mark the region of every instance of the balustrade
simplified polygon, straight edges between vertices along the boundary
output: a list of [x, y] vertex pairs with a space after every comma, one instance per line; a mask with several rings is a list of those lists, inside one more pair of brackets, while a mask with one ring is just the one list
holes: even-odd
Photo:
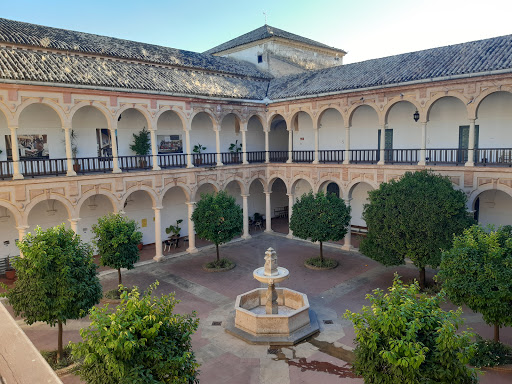
[[342, 164], [345, 159], [345, 157], [344, 150], [319, 150], [319, 162], [324, 163], [335, 163]]

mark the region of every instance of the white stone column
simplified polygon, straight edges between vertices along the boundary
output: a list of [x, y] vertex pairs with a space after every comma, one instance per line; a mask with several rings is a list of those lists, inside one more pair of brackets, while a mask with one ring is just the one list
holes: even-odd
[[288, 133], [289, 131], [288, 149], [288, 158], [287, 163], [292, 163], [293, 161], [293, 129], [290, 127], [289, 126]]
[[78, 231], [78, 222], [82, 219], [80, 218], [71, 218], [73, 219], [68, 219], [69, 223], [70, 221], [70, 226], [73, 231], [75, 234], [79, 234]]
[[[18, 230], [18, 240], [19, 242], [23, 241], [24, 237], [26, 236], [26, 232], [29, 227], [30, 226], [19, 226], [15, 228]], [[20, 257], [23, 257], [21, 250], [20, 251]]]
[[469, 119], [469, 132], [468, 153], [468, 159], [466, 163], [465, 162], [465, 166], [474, 166], [474, 160], [475, 138], [475, 119]]
[[152, 157], [153, 165], [152, 169], [155, 171], [161, 170], [161, 169], [158, 163], [158, 154], [157, 143], [156, 130], [152, 129], [150, 129], [151, 143]]
[[247, 160], [247, 147], [246, 136], [248, 124], [248, 122], [245, 122], [241, 123], [242, 143], [242, 163], [245, 164], [249, 164], [249, 162]]
[[249, 233], [249, 221], [248, 216], [249, 218], [248, 211], [248, 199], [249, 195], [247, 194], [242, 194], [243, 204], [242, 203], [243, 215], [243, 233], [242, 238], [244, 239], [248, 239], [252, 237]]
[[[111, 141], [112, 148], [113, 164], [113, 173], [121, 173], [122, 171], [119, 167], [118, 151], [117, 146], [117, 141], [116, 128], [112, 128], [114, 129], [110, 129]], [[118, 122], [114, 122], [115, 125]]]
[[65, 146], [67, 165], [67, 176], [75, 176], [77, 175], [73, 168], [73, 156], [72, 152], [71, 135], [71, 127], [68, 125], [64, 125], [63, 127], [65, 139]]
[[273, 192], [264, 192], [265, 194], [266, 206], [265, 204], [266, 212], [265, 216], [266, 224], [265, 232], [273, 232], [271, 226], [271, 218], [272, 220], [271, 213], [271, 193]]
[[[289, 201], [289, 222], [290, 222], [292, 214], [292, 210], [294, 202], [294, 196], [292, 193], [288, 193]], [[293, 232], [290, 228], [287, 237], [289, 238], [293, 238]]]
[[[344, 244], [342, 247], [343, 250], [345, 250], [349, 251], [354, 249], [351, 243], [351, 222], [349, 222], [347, 232], [344, 238]], [[351, 201], [352, 199], [351, 198], [346, 200], [345, 201], [346, 206], [350, 208]]]
[[351, 159], [350, 144], [350, 125], [346, 125], [345, 128], [345, 158], [343, 164], [350, 164]]
[[220, 146], [220, 127], [216, 129], [215, 128], [216, 142], [216, 155], [217, 161], [216, 166], [223, 166], [221, 153]]
[[378, 165], [384, 165], [385, 163], [385, 159], [384, 161], [385, 155], [385, 131], [386, 125], [381, 125], [380, 128], [381, 132], [380, 143], [380, 160], [378, 161]]
[[188, 212], [188, 226], [189, 248], [187, 248], [187, 252], [191, 253], [195, 253], [199, 251], [197, 249], [195, 246], [195, 233], [194, 224], [192, 220], [192, 215], [194, 211], [194, 206], [195, 202], [187, 202]]
[[13, 176], [13, 180], [20, 180], [24, 178], [20, 171], [19, 163], [20, 159], [19, 154], [19, 147], [17, 135], [17, 131], [18, 127], [13, 125], [9, 125], [9, 127], [11, 134], [12, 156]]
[[314, 159], [313, 164], [318, 164], [319, 162], [319, 128], [317, 127], [314, 129], [315, 135], [314, 139], [315, 141], [314, 145], [315, 143]]
[[187, 164], [187, 168], [192, 168], [194, 167], [192, 159], [193, 156], [191, 151], [190, 132], [190, 127], [188, 127], [184, 130], [185, 132], [185, 144], [186, 150]]
[[427, 122], [421, 122], [421, 133], [422, 135], [420, 153], [420, 158], [418, 164], [423, 166], [426, 165], [426, 132]]
[[269, 144], [269, 132], [268, 130], [264, 130], [265, 138], [265, 163], [269, 163], [270, 161]]
[[156, 253], [154, 257], [152, 258], [157, 262], [162, 260], [163, 254], [162, 250], [161, 225], [161, 210], [164, 208], [160, 206], [156, 207], [153, 207], [155, 220], [155, 249]]

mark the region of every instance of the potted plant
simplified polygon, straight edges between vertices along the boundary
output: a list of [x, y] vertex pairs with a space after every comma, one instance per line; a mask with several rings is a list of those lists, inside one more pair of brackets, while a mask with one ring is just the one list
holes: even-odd
[[170, 245], [174, 243], [175, 246], [178, 247], [179, 243], [181, 229], [180, 224], [184, 221], [181, 219], [177, 220], [176, 221], [176, 225], [171, 225], [165, 229], [166, 233], [170, 235], [169, 238], [170, 241], [169, 244]]
[[81, 168], [81, 167], [77, 160], [78, 148], [78, 144], [77, 142], [78, 138], [78, 134], [72, 129], [70, 133], [71, 145], [72, 157], [74, 160], [73, 169], [75, 172], [79, 172]]
[[241, 152], [242, 148], [242, 144], [240, 143], [239, 145], [238, 140], [236, 140], [235, 143], [231, 143], [229, 149], [229, 150], [232, 154], [232, 161], [234, 162], [238, 162], [239, 160], [239, 152]]
[[8, 255], [6, 258], [6, 269], [5, 274], [7, 279], [10, 280], [14, 280], [16, 277], [16, 272], [15, 270], [10, 263], [10, 258]]
[[[144, 127], [138, 134], [133, 134], [133, 144], [130, 145], [130, 149], [135, 152], [139, 156], [145, 156], [149, 153], [151, 149], [150, 132]], [[146, 167], [147, 163], [142, 157], [139, 161], [139, 166], [142, 168]]]
[[[200, 155], [202, 151], [206, 150], [206, 147], [202, 146], [199, 142], [197, 145], [194, 145], [193, 150], [194, 153], [198, 155]], [[201, 156], [196, 156], [194, 161], [196, 165], [200, 165], [202, 163], [202, 159]]]

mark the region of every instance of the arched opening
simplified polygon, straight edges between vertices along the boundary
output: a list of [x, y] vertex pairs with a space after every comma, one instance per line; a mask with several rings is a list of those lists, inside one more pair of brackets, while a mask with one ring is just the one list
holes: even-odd
[[[190, 141], [191, 139], [191, 150], [194, 155], [194, 161], [196, 166], [203, 165], [212, 165], [216, 164], [216, 135], [214, 131], [213, 121], [210, 115], [204, 112], [200, 112], [193, 117], [191, 124]], [[194, 147], [200, 147], [206, 149], [200, 149], [201, 156], [198, 156], [200, 152], [194, 152]]]
[[362, 214], [364, 209], [364, 205], [368, 203], [368, 192], [374, 189], [372, 186], [364, 182], [359, 182], [352, 187], [349, 195], [351, 210], [351, 220], [350, 224], [351, 234], [351, 240], [352, 246], [359, 248], [359, 244], [362, 237], [366, 236], [367, 231], [367, 227], [366, 223], [362, 217]]
[[421, 146], [421, 123], [415, 122], [413, 116], [416, 110], [416, 106], [408, 101], [400, 101], [391, 106], [387, 114], [387, 123], [385, 135], [385, 162], [390, 163], [408, 163], [412, 164], [419, 162], [419, 150]]
[[287, 189], [286, 185], [282, 179], [278, 178], [271, 183], [271, 205], [270, 209], [272, 220], [271, 222], [272, 226], [272, 230], [277, 232], [289, 234], [289, 199], [287, 195]]
[[99, 218], [107, 214], [115, 211], [113, 203], [107, 196], [100, 194], [96, 194], [87, 198], [81, 205], [79, 213], [80, 221], [78, 222], [77, 231], [83, 241], [92, 245], [92, 240], [94, 237], [92, 230], [92, 225], [96, 224]]
[[344, 159], [342, 151], [345, 149], [345, 130], [343, 117], [339, 111], [333, 108], [329, 108], [324, 110], [318, 120], [319, 138], [319, 161], [325, 163], [342, 163]]
[[231, 113], [225, 116], [221, 121], [220, 140], [221, 146], [220, 150], [223, 154], [222, 159], [223, 164], [237, 164], [242, 162], [242, 142], [241, 123], [239, 118], [235, 114]]
[[434, 164], [441, 163], [464, 163], [467, 159], [467, 150], [469, 142], [469, 124], [466, 107], [460, 99], [452, 96], [447, 96], [439, 99], [432, 104], [428, 112], [428, 122], [426, 131], [426, 161]]
[[123, 210], [128, 218], [135, 220], [139, 227], [139, 231], [143, 232], [142, 244], [152, 244], [155, 242], [155, 238], [154, 234], [155, 232], [153, 202], [153, 199], [147, 191], [141, 190], [137, 190], [129, 194], [125, 200]]
[[[47, 105], [38, 103], [34, 103], [29, 105], [23, 109], [19, 117], [18, 140], [18, 150], [20, 157], [20, 172], [26, 176], [32, 176], [42, 174], [62, 174], [66, 172], [67, 165], [66, 160], [65, 138], [60, 117], [54, 109]], [[13, 144], [9, 135], [6, 144], [6, 152], [8, 161], [12, 159]]]
[[484, 98], [478, 106], [475, 130], [475, 148], [480, 148], [475, 154], [476, 163], [486, 164], [490, 163], [495, 164], [512, 165], [512, 146], [510, 140], [510, 127], [512, 123], [512, 95], [508, 92], [495, 92]]
[[184, 154], [185, 152], [185, 148], [184, 129], [182, 121], [176, 112], [168, 110], [162, 113], [157, 120], [157, 150], [159, 155], [159, 166], [162, 168], [168, 168], [179, 165], [182, 166], [186, 165], [186, 159], [185, 155], [177, 156], [171, 156], [169, 155]]
[[332, 181], [326, 181], [320, 185], [319, 191], [323, 191], [326, 195], [330, 193], [334, 193], [338, 198], [342, 198], [339, 185], [336, 182]]
[[263, 126], [258, 116], [252, 116], [248, 121], [246, 137], [247, 153], [247, 159], [249, 163], [264, 162], [265, 160], [265, 135], [263, 130]]
[[[181, 228], [180, 233], [180, 238], [176, 243], [170, 242], [168, 247], [165, 247], [165, 253], [176, 251], [176, 249], [180, 250], [179, 248], [184, 249], [182, 240], [184, 237], [189, 235], [188, 220], [188, 208], [186, 204], [187, 200], [187, 197], [184, 191], [181, 187], [175, 186], [177, 187], [172, 187], [167, 191], [163, 197], [162, 204], [163, 208], [161, 214], [161, 239], [170, 239], [174, 235], [171, 231], [168, 234], [166, 230], [169, 226], [177, 226]], [[178, 226], [177, 224], [177, 220], [183, 220]]]
[[286, 122], [283, 116], [279, 115], [275, 115], [272, 119], [269, 126], [269, 150], [270, 152], [269, 157], [271, 162], [285, 162], [288, 158], [288, 148], [289, 134], [288, 134]]
[[[19, 255], [20, 251], [16, 245], [16, 240], [19, 239], [19, 233], [17, 229], [17, 224], [16, 219], [14, 214], [11, 210], [6, 207], [0, 205], [0, 259], [3, 259], [7, 257], [11, 257]], [[2, 274], [4, 270], [0, 270], [0, 274]]]
[[[7, 148], [6, 150], [6, 145], [10, 140], [10, 132], [5, 115], [0, 111], [0, 134], [2, 138], [0, 141], [0, 149], [3, 153], [0, 153], [0, 161], [6, 161], [8, 157]], [[0, 176], [2, 179], [6, 175], [10, 173], [7, 168], [2, 165], [0, 172]]]
[[66, 228], [70, 228], [69, 217], [70, 219], [66, 206], [61, 202], [54, 199], [48, 199], [40, 202], [33, 206], [28, 215], [28, 222], [29, 228], [26, 233], [34, 231], [35, 227], [40, 226], [43, 230], [65, 223]]
[[312, 191], [313, 190], [311, 185], [307, 180], [303, 179], [299, 179], [293, 184], [292, 188], [292, 192], [294, 197], [294, 201], [295, 201], [304, 195]]
[[[148, 130], [148, 123], [143, 113], [134, 108], [130, 108], [122, 112], [117, 123], [117, 132], [118, 152], [119, 156], [132, 156], [137, 155], [130, 147], [133, 143], [133, 134], [139, 134], [144, 127]], [[150, 150], [147, 155], [151, 154]]]
[[291, 120], [293, 132], [293, 162], [311, 162], [314, 160], [315, 138], [315, 133], [313, 127], [313, 122], [311, 117], [307, 112], [299, 111]]
[[477, 221], [484, 226], [488, 225], [492, 225], [496, 227], [504, 225], [512, 225], [512, 196], [500, 190], [493, 189], [482, 192], [478, 196], [473, 203], [474, 216]]
[[266, 210], [266, 198], [263, 185], [261, 179], [256, 179], [251, 183], [249, 187], [248, 208], [248, 214], [251, 218], [250, 223], [253, 225], [250, 225], [250, 233], [254, 233], [261, 232], [265, 228]]
[[225, 189], [224, 189], [227, 194], [235, 198], [236, 204], [238, 204], [241, 208], [243, 204], [242, 199], [242, 195], [241, 197], [242, 192], [239, 181], [233, 180], [226, 185]]
[[351, 163], [374, 163], [378, 161], [379, 157], [380, 140], [379, 139], [379, 122], [377, 112], [370, 106], [366, 105], [362, 105], [355, 109], [351, 118], [350, 144], [351, 152]]
[[213, 184], [209, 183], [205, 183], [198, 187], [198, 188], [195, 194], [195, 200], [196, 202], [200, 200], [202, 194], [210, 194], [218, 191], [217, 190], [217, 189]]

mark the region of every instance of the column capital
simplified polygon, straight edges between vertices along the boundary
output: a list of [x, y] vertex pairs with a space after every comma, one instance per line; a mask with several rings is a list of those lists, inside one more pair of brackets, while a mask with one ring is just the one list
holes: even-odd
[[22, 231], [26, 230], [30, 228], [30, 226], [26, 225], [21, 225], [23, 226], [18, 226], [15, 228], [19, 231]]
[[188, 206], [192, 206], [197, 203], [195, 201], [191, 201], [189, 202], [184, 203]]
[[247, 198], [251, 195], [247, 194], [241, 194], [241, 197], [246, 198]]
[[292, 193], [287, 193], [286, 195], [289, 197], [294, 197], [294, 194]]
[[470, 123], [475, 123], [476, 119], [477, 118], [470, 118], [468, 119]]
[[20, 125], [8, 124], [8, 128], [11, 130], [18, 130], [19, 126]]
[[159, 210], [163, 209], [163, 206], [156, 206], [151, 209], [155, 210]]
[[80, 218], [71, 218], [67, 220], [72, 223], [76, 223], [80, 221], [82, 219]]
[[264, 194], [269, 195], [273, 192], [271, 191], [264, 191]]

